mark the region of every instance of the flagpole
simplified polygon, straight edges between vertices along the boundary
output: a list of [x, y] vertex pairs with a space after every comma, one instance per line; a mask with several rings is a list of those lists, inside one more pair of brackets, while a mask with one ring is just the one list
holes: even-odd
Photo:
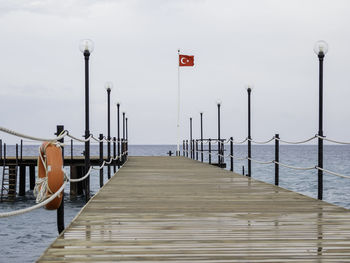
[[[179, 60], [178, 61], [178, 91], [177, 112], [177, 150], [176, 155], [179, 156], [180, 156], [180, 145], [179, 147], [180, 141], [180, 73]], [[178, 48], [178, 59], [179, 59], [180, 51]]]

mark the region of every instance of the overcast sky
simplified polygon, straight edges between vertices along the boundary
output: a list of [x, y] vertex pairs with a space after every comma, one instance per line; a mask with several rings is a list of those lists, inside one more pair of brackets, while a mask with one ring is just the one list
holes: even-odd
[[[246, 84], [253, 84], [252, 101], [252, 137], [257, 140], [269, 139], [276, 133], [286, 140], [297, 140], [313, 136], [318, 131], [318, 60], [313, 51], [313, 44], [321, 38], [329, 43], [329, 51], [325, 58], [324, 101], [324, 133], [330, 138], [350, 141], [349, 99], [350, 95], [350, 1], [294, 0], [197, 1], [131, 0], [126, 1], [76, 0], [57, 1], [51, 0], [0, 0], [0, 99], [0, 126], [37, 136], [52, 136], [58, 124], [62, 124], [74, 135], [83, 135], [85, 127], [84, 120], [84, 59], [78, 48], [80, 39], [89, 38], [94, 41], [95, 49], [91, 55], [90, 104], [90, 127], [93, 134], [106, 133], [106, 92], [103, 86], [107, 80], [115, 83], [112, 92], [112, 135], [116, 134], [116, 101], [120, 101], [129, 119], [129, 139], [131, 144], [153, 144], [176, 143], [177, 96], [177, 49], [181, 48], [181, 54], [195, 55], [195, 67], [181, 68], [181, 139], [189, 136], [189, 116], [193, 117], [195, 138], [199, 136], [199, 112], [204, 111], [204, 134], [205, 138], [217, 136], [217, 118], [216, 99], [222, 100], [222, 137], [233, 137], [238, 140], [247, 137], [247, 99]], [[9, 144], [19, 140], [1, 133], [1, 137]]]

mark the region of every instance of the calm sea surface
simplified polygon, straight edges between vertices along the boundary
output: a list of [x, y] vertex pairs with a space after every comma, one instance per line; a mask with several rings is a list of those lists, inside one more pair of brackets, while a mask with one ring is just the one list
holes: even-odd
[[[29, 213], [13, 217], [0, 219], [0, 262], [34, 262], [57, 236], [56, 211], [49, 211], [42, 208]], [[280, 186], [312, 197], [317, 197], [317, 170], [298, 171], [280, 167]], [[280, 145], [280, 162], [301, 167], [308, 167], [317, 165], [317, 146], [310, 145], [298, 146], [290, 146]], [[324, 200], [342, 207], [350, 208], [350, 180], [330, 175], [324, 174]], [[350, 146], [341, 146], [325, 145], [324, 150], [324, 167], [329, 170], [350, 176]], [[174, 145], [158, 145], [154, 146], [132, 145], [128, 147], [130, 156], [165, 156], [169, 150], [175, 152], [176, 148]], [[252, 163], [252, 177], [268, 183], [274, 183], [274, 164], [264, 165]], [[65, 225], [67, 226], [80, 210], [84, 204], [83, 198], [79, 198], [74, 201], [69, 200], [69, 195], [65, 196]], [[25, 198], [20, 199], [14, 203], [0, 203], [0, 212], [15, 210], [35, 205], [35, 201], [31, 191], [28, 191]], [[252, 158], [262, 161], [270, 161], [274, 159], [274, 145], [252, 146]], [[91, 178], [91, 189], [93, 194], [97, 192], [99, 187], [98, 171], [93, 171]], [[234, 156], [245, 157], [247, 153], [247, 146], [241, 145], [234, 147]], [[24, 146], [23, 155], [37, 156], [38, 146]], [[242, 166], [247, 171], [247, 161], [234, 161], [234, 171], [242, 174]], [[74, 146], [74, 155], [82, 155], [83, 146]], [[98, 155], [98, 145], [91, 145], [91, 155]], [[8, 146], [8, 155], [15, 156], [15, 146]], [[70, 155], [70, 146], [65, 148], [65, 155]], [[225, 158], [229, 168], [229, 159]], [[2, 179], [2, 168], [0, 168], [1, 177]], [[208, 161], [206, 153], [204, 159]], [[217, 162], [215, 157], [212, 162]], [[64, 191], [69, 193], [69, 188]], [[105, 182], [107, 177], [105, 172]]]

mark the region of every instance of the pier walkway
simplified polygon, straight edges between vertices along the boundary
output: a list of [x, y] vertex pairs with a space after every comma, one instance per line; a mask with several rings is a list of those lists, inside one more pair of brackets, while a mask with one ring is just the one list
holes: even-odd
[[43, 254], [38, 262], [196, 262], [350, 262], [350, 210], [342, 208], [314, 199], [206, 164], [182, 157], [129, 157], [128, 161], [119, 171], [88, 203], [74, 220]]

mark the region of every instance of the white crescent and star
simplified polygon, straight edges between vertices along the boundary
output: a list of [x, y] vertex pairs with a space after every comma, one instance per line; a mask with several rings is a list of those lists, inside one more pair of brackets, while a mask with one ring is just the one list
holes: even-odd
[[[185, 64], [189, 62], [189, 59], [188, 59], [184, 57], [182, 57], [181, 60], [181, 64]], [[184, 59], [186, 59], [185, 63], [184, 60]]]

